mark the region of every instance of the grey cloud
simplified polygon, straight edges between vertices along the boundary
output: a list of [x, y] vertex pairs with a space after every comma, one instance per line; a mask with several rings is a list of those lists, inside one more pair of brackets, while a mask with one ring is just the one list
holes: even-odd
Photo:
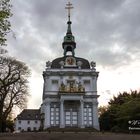
[[[98, 64], [106, 67], [110, 67], [114, 68], [125, 64], [129, 65], [134, 59], [130, 56], [135, 54], [135, 59], [139, 59], [140, 41], [139, 42], [140, 34], [140, 18], [140, 4], [139, 0], [91, 0], [81, 0], [73, 1], [72, 2], [75, 8], [72, 12], [72, 22], [73, 20], [72, 29], [73, 33], [75, 36], [77, 44], [76, 54], [79, 56], [84, 57], [90, 60], [94, 59]], [[55, 57], [61, 56], [63, 52], [61, 44], [63, 40], [63, 36], [65, 35], [67, 26], [66, 24], [67, 18], [66, 13], [64, 7], [66, 2], [62, 0], [57, 1], [55, 0], [50, 1], [48, 0], [31, 0], [27, 1], [20, 0], [16, 1], [13, 1], [13, 8], [14, 14], [12, 18], [13, 28], [17, 35], [17, 40], [21, 42], [17, 43], [9, 40], [10, 48], [14, 45], [13, 49], [16, 49], [16, 55], [21, 54], [21, 56], [25, 61], [29, 62], [32, 67], [37, 70], [41, 71], [44, 63], [45, 67], [45, 61], [54, 59], [54, 55]], [[115, 53], [110, 50], [114, 47], [114, 43], [119, 44], [123, 49], [124, 47], [125, 52]], [[46, 54], [47, 50], [49, 52], [53, 52], [53, 56], [51, 58], [51, 54]], [[31, 34], [33, 31], [33, 35]], [[30, 24], [30, 26], [27, 25]]]
[[[93, 13], [87, 13], [89, 14], [86, 18], [84, 17], [83, 17], [82, 21], [85, 19], [84, 25], [80, 27], [80, 31], [77, 28], [79, 36], [81, 31], [83, 35], [78, 38], [82, 38], [86, 36], [88, 39], [87, 43], [89, 51], [90, 52], [92, 52], [93, 57], [96, 59], [99, 64], [109, 66], [122, 65], [122, 61], [126, 63], [126, 61], [128, 65], [134, 60], [130, 58], [132, 53], [133, 54], [136, 50], [139, 50], [139, 35], [140, 37], [139, 28], [139, 21], [140, 23], [139, 16], [140, 12], [139, 11], [140, 7], [140, 2], [138, 1], [117, 1], [117, 6], [115, 2], [113, 6], [113, 0], [112, 2], [113, 10], [109, 9], [112, 11], [107, 12], [107, 7], [103, 8], [104, 3], [96, 5], [100, 8], [96, 7], [97, 11], [95, 9]], [[113, 47], [113, 43], [117, 43], [119, 44], [126, 49], [125, 53], [118, 54], [112, 53], [108, 50], [112, 47]], [[91, 15], [95, 13], [97, 14], [94, 16]], [[95, 50], [92, 48], [94, 48], [98, 51], [93, 51]], [[83, 24], [83, 22], [80, 22], [80, 24]], [[108, 2], [107, 0], [103, 2]], [[91, 17], [95, 17], [93, 18], [91, 20]], [[88, 43], [91, 42], [93, 43]], [[110, 58], [112, 59], [107, 59]]]
[[[74, 0], [70, 0], [74, 5], [71, 18], [72, 20], [72, 31], [75, 37], [77, 45], [76, 52], [77, 56], [86, 58], [90, 61], [96, 61], [98, 67], [100, 66], [115, 70], [121, 67], [122, 69], [127, 65], [131, 65], [131, 63], [139, 62], [140, 58], [140, 17], [140, 0]], [[45, 69], [45, 62], [49, 60], [51, 61], [57, 57], [61, 57], [63, 54], [62, 44], [63, 38], [66, 32], [67, 26], [66, 24], [67, 20], [67, 14], [64, 7], [67, 1], [61, 0], [21, 0], [12, 0], [13, 7], [12, 9], [13, 13], [13, 17], [11, 18], [12, 28], [16, 35], [16, 41], [12, 36], [8, 36], [8, 44], [7, 49], [9, 50], [9, 54], [23, 61], [28, 64], [37, 78], [41, 80], [42, 71]], [[33, 99], [34, 104], [40, 105], [38, 97]], [[38, 85], [42, 90], [42, 82]], [[116, 43], [120, 47], [114, 48]], [[99, 79], [103, 77], [101, 72]], [[102, 87], [98, 90], [103, 90]]]

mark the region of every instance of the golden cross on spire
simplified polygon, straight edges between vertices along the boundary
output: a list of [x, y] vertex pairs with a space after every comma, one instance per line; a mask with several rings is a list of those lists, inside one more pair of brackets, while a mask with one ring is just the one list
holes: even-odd
[[68, 5], [67, 3], [65, 9], [69, 10], [68, 11], [68, 18], [70, 22], [70, 10], [74, 8], [70, 2], [68, 2]]

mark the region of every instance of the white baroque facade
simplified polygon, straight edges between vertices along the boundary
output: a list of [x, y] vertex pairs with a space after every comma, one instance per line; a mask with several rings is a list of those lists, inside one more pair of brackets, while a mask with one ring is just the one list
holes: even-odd
[[67, 127], [81, 127], [79, 128], [91, 127], [95, 128], [99, 130], [98, 113], [97, 108], [98, 104], [97, 99], [98, 98], [97, 91], [97, 87], [96, 83], [97, 83], [98, 72], [92, 69], [85, 69], [71, 68], [73, 69], [68, 68], [54, 69], [48, 68], [43, 74], [44, 79], [44, 83], [43, 102], [41, 108], [41, 113], [44, 114], [44, 129], [52, 127], [58, 127], [62, 128]]
[[98, 108], [98, 103], [97, 99], [100, 95], [97, 95], [97, 83], [98, 73], [95, 68], [96, 64], [95, 62], [91, 62], [90, 65], [87, 59], [81, 58], [75, 56], [75, 50], [76, 46], [75, 39], [73, 35], [71, 30], [71, 26], [72, 22], [70, 20], [67, 22], [68, 26], [68, 27], [66, 35], [62, 44], [63, 52], [64, 52], [62, 57], [58, 58], [57, 58], [51, 62], [49, 60], [46, 64], [46, 69], [43, 73], [44, 82], [43, 97], [43, 102], [41, 106], [41, 112], [43, 119], [43, 128], [46, 129], [52, 127], [57, 127], [61, 128], [70, 127], [78, 127], [80, 128], [91, 127], [96, 129], [99, 130], [98, 111], [97, 106]]
[[[40, 121], [36, 127], [37, 128], [39, 129], [39, 127], [45, 130], [46, 129], [54, 127], [60, 128], [64, 128], [69, 127], [76, 128], [74, 127], [83, 128], [89, 127], [99, 130], [98, 111], [98, 103], [97, 98], [98, 100], [99, 95], [97, 95], [97, 80], [99, 72], [96, 71], [96, 63], [94, 62], [89, 63], [89, 61], [83, 58], [77, 57], [75, 56], [76, 42], [71, 30], [71, 26], [72, 22], [70, 20], [70, 15], [67, 24], [68, 26], [66, 36], [65, 34], [64, 40], [62, 44], [63, 52], [63, 56], [55, 59], [51, 63], [50, 61], [46, 62], [46, 68], [43, 74], [44, 84], [42, 100], [43, 99], [40, 110]], [[21, 119], [25, 121], [21, 121], [23, 125], [16, 124], [16, 129], [21, 129], [28, 130], [29, 128], [27, 123], [25, 119]], [[20, 114], [24, 118], [24, 112]], [[17, 117], [17, 123], [20, 119], [20, 117]], [[31, 129], [36, 128], [32, 125]]]

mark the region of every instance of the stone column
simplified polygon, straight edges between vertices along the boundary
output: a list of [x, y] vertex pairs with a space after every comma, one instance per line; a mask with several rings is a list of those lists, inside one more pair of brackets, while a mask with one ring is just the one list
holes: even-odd
[[80, 127], [83, 128], [84, 128], [84, 101], [82, 100], [80, 100], [80, 108], [81, 114], [80, 112], [81, 118], [80, 116], [81, 120], [80, 123], [81, 121]]
[[94, 80], [95, 87], [95, 91], [97, 91], [97, 78], [99, 77], [95, 77]]
[[44, 129], [51, 127], [50, 126], [50, 102], [49, 100], [46, 104], [45, 109], [45, 119], [44, 122], [45, 120], [44, 125]]
[[48, 74], [46, 77], [45, 75], [44, 82], [44, 87], [45, 85], [44, 90], [44, 95], [46, 91], [47, 92], [49, 90], [50, 84], [50, 78]]
[[64, 100], [61, 100], [60, 103], [60, 128], [64, 128], [65, 127], [64, 122]]
[[98, 105], [97, 99], [95, 102], [94, 100], [92, 104], [93, 118], [93, 126], [95, 129], [100, 130], [99, 124], [98, 113], [98, 107], [97, 109]]

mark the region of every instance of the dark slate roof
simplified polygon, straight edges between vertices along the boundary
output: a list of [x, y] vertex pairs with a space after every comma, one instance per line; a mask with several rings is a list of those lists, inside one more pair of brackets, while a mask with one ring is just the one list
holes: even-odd
[[[52, 62], [51, 68], [53, 69], [57, 69], [61, 68], [60, 63], [61, 61], [65, 61], [67, 57], [70, 57], [68, 56], [64, 57], [62, 57], [54, 59]], [[76, 62], [81, 61], [82, 63], [81, 69], [90, 69], [90, 66], [89, 61], [83, 58], [75, 57], [76, 61]]]
[[40, 120], [40, 110], [38, 109], [24, 109], [17, 117], [18, 120]]

